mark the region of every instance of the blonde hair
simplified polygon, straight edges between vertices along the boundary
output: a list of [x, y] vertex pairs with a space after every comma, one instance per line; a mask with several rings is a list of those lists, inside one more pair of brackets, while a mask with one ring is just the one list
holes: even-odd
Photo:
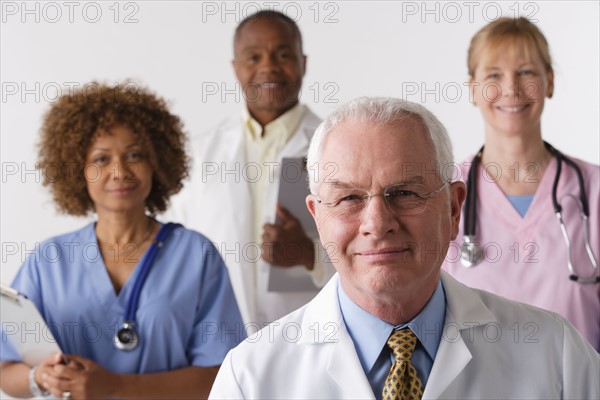
[[527, 56], [531, 56], [531, 52], [537, 53], [545, 66], [547, 72], [552, 71], [552, 61], [548, 43], [542, 32], [530, 21], [524, 17], [515, 18], [503, 17], [493, 21], [485, 26], [474, 35], [469, 46], [467, 62], [469, 76], [474, 77], [477, 64], [481, 59], [482, 54], [485, 48], [492, 51], [491, 57], [502, 48], [506, 44], [512, 45], [513, 51], [520, 44], [524, 44], [524, 48]]

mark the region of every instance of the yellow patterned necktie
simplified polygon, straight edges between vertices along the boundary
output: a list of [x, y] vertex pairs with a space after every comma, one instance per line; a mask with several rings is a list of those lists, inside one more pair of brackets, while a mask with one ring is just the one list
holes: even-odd
[[417, 341], [415, 334], [409, 328], [405, 328], [400, 330], [395, 330], [388, 339], [387, 344], [394, 354], [395, 361], [385, 382], [382, 394], [382, 400], [420, 400], [423, 395], [424, 388], [415, 368], [410, 361]]

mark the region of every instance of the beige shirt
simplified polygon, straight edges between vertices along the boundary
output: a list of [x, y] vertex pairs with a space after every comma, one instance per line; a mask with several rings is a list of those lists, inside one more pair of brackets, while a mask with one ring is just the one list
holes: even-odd
[[242, 111], [242, 121], [245, 153], [247, 165], [243, 167], [247, 174], [246, 178], [250, 183], [250, 189], [253, 202], [253, 242], [261, 244], [262, 240], [263, 226], [265, 222], [262, 218], [264, 214], [264, 206], [269, 184], [275, 181], [273, 173], [280, 160], [279, 155], [282, 149], [298, 128], [306, 111], [305, 106], [298, 104], [273, 121], [269, 123], [263, 128], [250, 114], [246, 106]]

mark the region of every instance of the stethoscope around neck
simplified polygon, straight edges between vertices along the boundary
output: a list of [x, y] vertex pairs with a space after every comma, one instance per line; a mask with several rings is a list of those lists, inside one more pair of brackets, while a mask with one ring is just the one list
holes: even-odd
[[139, 272], [135, 281], [127, 303], [124, 321], [113, 338], [113, 342], [116, 348], [123, 351], [129, 351], [134, 349], [139, 345], [140, 338], [136, 328], [135, 316], [138, 306], [140, 294], [145, 281], [149, 273], [152, 264], [159, 250], [163, 245], [165, 240], [174, 229], [181, 224], [168, 223], [161, 227], [142, 262]]
[[[570, 159], [544, 141], [545, 146], [558, 162], [552, 190], [552, 200], [555, 213], [567, 247], [567, 264], [570, 275], [568, 279], [584, 284], [600, 283], [600, 276], [598, 276], [598, 264], [590, 246], [589, 233], [589, 207], [581, 169]], [[593, 267], [593, 273], [588, 277], [580, 277], [574, 270], [572, 258], [572, 244], [564, 223], [562, 213], [562, 208], [557, 199], [557, 189], [561, 174], [563, 161], [576, 172], [579, 184], [579, 198], [582, 208], [581, 212], [584, 228], [584, 239], [586, 251]], [[466, 267], [473, 267], [480, 263], [484, 257], [483, 249], [476, 242], [476, 216], [477, 170], [481, 160], [484, 147], [482, 147], [474, 158], [469, 170], [467, 184], [467, 194], [465, 206], [464, 228], [464, 240], [461, 250], [461, 262]]]

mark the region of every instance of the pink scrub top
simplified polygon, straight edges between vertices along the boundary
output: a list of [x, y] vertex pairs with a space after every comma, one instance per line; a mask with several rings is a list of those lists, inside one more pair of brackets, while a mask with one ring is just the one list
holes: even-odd
[[[477, 196], [476, 241], [484, 250], [484, 261], [470, 268], [463, 267], [460, 258], [460, 249], [463, 242], [463, 221], [461, 221], [459, 234], [450, 247], [442, 268], [458, 280], [470, 286], [488, 291], [517, 301], [534, 305], [560, 314], [568, 320], [600, 351], [600, 284], [583, 284], [570, 280], [567, 264], [567, 248], [552, 203], [552, 188], [556, 173], [557, 163], [553, 158], [544, 174], [529, 208], [522, 218], [496, 183], [501, 173], [510, 173], [514, 171], [500, 171], [499, 166], [488, 165], [487, 173], [480, 165], [477, 177]], [[583, 223], [580, 210], [578, 178], [575, 171], [563, 162], [557, 193], [557, 198], [563, 209], [563, 219], [571, 238], [573, 265], [579, 276], [588, 277], [592, 274], [592, 265], [585, 250]], [[576, 159], [570, 158], [582, 169], [589, 205], [590, 245], [597, 260], [600, 256], [600, 167]], [[515, 326], [515, 330], [507, 333], [520, 340], [527, 335], [535, 335], [535, 330], [543, 327]], [[455, 177], [466, 182], [472, 157], [460, 165]]]

